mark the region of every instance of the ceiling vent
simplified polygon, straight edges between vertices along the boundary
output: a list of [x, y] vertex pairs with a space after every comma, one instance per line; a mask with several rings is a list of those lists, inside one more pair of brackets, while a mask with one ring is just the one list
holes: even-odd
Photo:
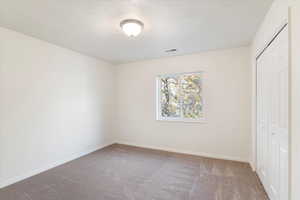
[[168, 50], [164, 51], [167, 53], [177, 52], [177, 49], [170, 49]]

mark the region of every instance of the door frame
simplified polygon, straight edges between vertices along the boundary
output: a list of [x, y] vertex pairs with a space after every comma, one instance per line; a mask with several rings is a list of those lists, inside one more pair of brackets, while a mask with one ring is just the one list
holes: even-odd
[[[257, 103], [258, 95], [258, 61], [259, 59], [269, 47], [276, 39], [281, 33], [283, 31], [287, 28], [289, 32], [289, 24], [288, 20], [285, 20], [279, 27], [268, 42], [266, 44], [257, 54], [255, 58], [255, 73], [254, 71], [255, 78], [254, 82], [255, 84], [253, 94], [254, 94], [253, 111], [254, 112], [252, 117], [254, 132], [253, 130], [254, 135], [251, 137], [254, 137], [253, 140], [254, 141], [252, 146], [253, 150], [252, 152], [253, 154], [253, 161], [252, 165], [253, 171], [257, 172], [258, 164], [257, 159], [258, 161], [258, 153], [257, 149], [258, 145], [258, 136], [257, 138], [258, 131], [257, 133], [258, 127], [257, 119], [258, 111], [258, 101]], [[288, 146], [289, 153], [288, 151], [289, 156], [288, 159], [289, 159], [288, 163], [289, 167], [289, 173], [291, 173], [290, 166], [291, 160], [290, 162], [291, 149], [290, 140], [291, 136], [290, 119], [290, 113], [288, 116], [289, 123], [288, 130], [288, 142], [289, 148]], [[290, 65], [289, 63], [289, 71], [288, 75], [289, 83], [288, 100], [290, 106], [290, 98], [291, 97], [290, 90], [290, 85], [291, 77], [290, 70], [291, 72]], [[289, 179], [289, 183], [288, 187], [290, 190], [290, 181]], [[290, 107], [289, 105], [289, 113], [290, 111]], [[288, 177], [290, 178], [290, 174]]]
[[[257, 71], [258, 66], [257, 62], [259, 58], [267, 49], [278, 36], [285, 28], [289, 28], [289, 25], [288, 20], [284, 20], [281, 25], [277, 28], [275, 32], [266, 43], [258, 52], [255, 57], [255, 65], [253, 73], [254, 77], [253, 82], [256, 85], [253, 85], [254, 90], [252, 90], [253, 99], [252, 110], [252, 121], [253, 119], [252, 126], [253, 129], [252, 134], [252, 140], [253, 138], [252, 149], [253, 147], [252, 153], [253, 159], [251, 165], [253, 171], [257, 171], [257, 136], [257, 113], [258, 115], [257, 108], [257, 92], [258, 86], [257, 82], [258, 70]], [[289, 137], [290, 135], [290, 126], [289, 128]], [[289, 97], [290, 99], [290, 95], [289, 93]], [[290, 79], [290, 74], [289, 77]]]

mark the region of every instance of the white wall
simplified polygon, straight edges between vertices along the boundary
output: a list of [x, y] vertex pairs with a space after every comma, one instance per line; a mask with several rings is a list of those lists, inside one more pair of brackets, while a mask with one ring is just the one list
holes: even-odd
[[251, 48], [252, 76], [251, 80], [252, 80], [252, 121], [252, 155], [251, 162], [254, 168], [256, 164], [256, 150], [255, 152], [256, 146], [255, 142], [256, 140], [256, 58], [259, 53], [264, 49], [268, 42], [270, 42], [277, 32], [281, 29], [284, 24], [288, 22], [288, 0], [274, 0], [274, 1], [270, 9], [266, 15], [265, 18], [255, 36]]
[[0, 94], [1, 146], [0, 156], [1, 162], [0, 187], [9, 184], [79, 156], [97, 149], [114, 141], [110, 124], [113, 118], [114, 72], [113, 67], [106, 63], [54, 45], [6, 29], [0, 28]]
[[253, 39], [253, 43], [252, 48], [255, 54], [257, 55], [265, 46], [272, 38], [274, 35], [281, 27], [284, 23], [288, 22], [288, 7], [289, 1], [287, 0], [274, 0], [274, 1], [271, 7], [265, 17], [256, 34], [255, 38]]
[[[132, 63], [117, 66], [117, 94], [118, 118], [115, 123], [118, 124], [118, 142], [123, 143], [181, 152], [185, 152], [216, 157], [236, 160], [249, 161], [251, 138], [250, 127], [250, 101], [251, 97], [250, 86], [250, 54], [248, 46], [234, 49], [214, 51], [192, 55], [166, 58]], [[174, 73], [200, 71], [206, 71], [206, 79], [204, 83], [204, 92], [207, 114], [207, 123], [190, 123], [159, 121], [155, 120], [156, 112], [156, 84], [155, 80], [157, 75], [169, 73]]]
[[300, 198], [300, 148], [300, 103], [299, 105], [300, 99], [300, 2], [297, 0], [291, 9], [291, 13], [290, 17], [291, 21], [291, 92], [292, 96], [291, 101], [291, 148], [292, 154], [291, 159], [292, 157], [291, 168], [291, 179], [292, 185], [291, 189], [292, 193], [292, 200], [299, 200]]

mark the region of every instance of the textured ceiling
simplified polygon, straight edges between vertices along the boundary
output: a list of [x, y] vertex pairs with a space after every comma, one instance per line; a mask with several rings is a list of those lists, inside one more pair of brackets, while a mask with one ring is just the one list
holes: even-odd
[[[215, 49], [230, 48], [249, 44], [273, 0], [0, 0], [0, 26], [6, 27], [70, 49], [114, 63], [121, 63], [138, 60], [155, 58], [174, 55], [180, 55]], [[120, 21], [127, 18], [135, 18], [144, 22], [146, 28], [138, 38], [129, 38], [124, 35], [119, 26]], [[175, 48], [179, 50], [174, 53], [166, 53], [165, 50]]]

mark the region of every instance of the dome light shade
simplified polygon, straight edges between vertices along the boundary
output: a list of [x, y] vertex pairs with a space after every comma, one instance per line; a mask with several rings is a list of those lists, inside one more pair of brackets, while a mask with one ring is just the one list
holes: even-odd
[[122, 21], [120, 24], [120, 26], [125, 34], [130, 37], [135, 37], [139, 35], [143, 29], [144, 25], [141, 21], [133, 19], [129, 19]]

